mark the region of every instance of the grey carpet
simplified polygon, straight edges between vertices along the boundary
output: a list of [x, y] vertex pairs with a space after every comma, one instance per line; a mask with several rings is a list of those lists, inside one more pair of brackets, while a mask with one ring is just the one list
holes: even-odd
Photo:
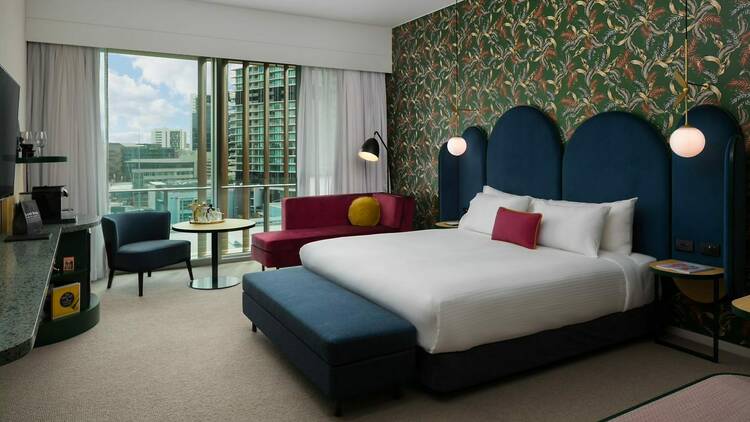
[[[213, 292], [188, 289], [186, 270], [157, 271], [145, 283], [145, 297], [137, 297], [136, 275], [116, 276], [112, 289], [103, 294], [101, 322], [89, 332], [60, 343], [35, 349], [23, 359], [0, 367], [0, 421], [286, 421], [331, 419], [331, 404], [319, 395], [276, 351], [261, 333], [253, 334], [241, 310], [241, 286]], [[399, 400], [392, 400], [386, 393], [346, 405], [344, 420], [420, 420], [587, 421], [601, 418], [710, 373], [731, 371], [750, 372], [750, 361], [725, 353], [718, 365], [645, 341], [628, 345], [449, 396], [433, 396], [413, 387]], [[222, 264], [221, 274], [239, 274], [260, 269], [253, 263]], [[209, 275], [209, 267], [195, 268], [198, 276]], [[94, 291], [104, 291], [104, 281], [95, 283]]]

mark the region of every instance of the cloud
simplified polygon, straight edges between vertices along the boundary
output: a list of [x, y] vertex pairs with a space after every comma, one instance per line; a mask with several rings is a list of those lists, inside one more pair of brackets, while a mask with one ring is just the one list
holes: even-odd
[[141, 142], [150, 139], [150, 133], [152, 129], [165, 126], [169, 120], [181, 111], [163, 97], [158, 88], [148, 83], [135, 80], [131, 76], [119, 73], [110, 69], [108, 79], [110, 140], [114, 143], [116, 139], [129, 142]]
[[141, 81], [157, 86], [164, 85], [169, 89], [171, 94], [175, 94], [181, 96], [185, 101], [189, 101], [192, 95], [195, 95], [197, 91], [197, 63], [193, 60], [188, 60], [147, 56], [133, 56], [132, 66], [141, 72]]

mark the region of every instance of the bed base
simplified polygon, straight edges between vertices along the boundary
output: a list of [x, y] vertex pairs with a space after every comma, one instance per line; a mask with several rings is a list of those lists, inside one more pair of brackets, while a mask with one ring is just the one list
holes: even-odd
[[420, 384], [435, 392], [450, 392], [495, 380], [502, 377], [522, 372], [620, 343], [653, 334], [654, 330], [654, 313], [653, 304], [620, 313], [612, 314], [590, 321], [509, 340], [486, 344], [461, 352], [431, 354], [418, 347], [417, 357], [417, 378]]

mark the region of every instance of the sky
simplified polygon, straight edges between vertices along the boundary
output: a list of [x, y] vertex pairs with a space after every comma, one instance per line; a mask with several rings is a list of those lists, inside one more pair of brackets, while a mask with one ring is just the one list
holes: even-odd
[[197, 92], [197, 61], [179, 59], [109, 53], [108, 86], [109, 142], [130, 143], [151, 142], [151, 130], [158, 128], [179, 128], [186, 131], [190, 141], [192, 125], [192, 98]]

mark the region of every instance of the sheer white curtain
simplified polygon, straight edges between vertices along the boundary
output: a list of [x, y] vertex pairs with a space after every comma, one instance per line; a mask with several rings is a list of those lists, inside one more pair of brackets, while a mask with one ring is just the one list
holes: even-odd
[[[69, 160], [65, 163], [46, 165], [42, 181], [36, 169], [30, 171], [30, 185], [66, 185], [70, 194], [67, 205], [80, 215], [93, 215], [100, 216], [106, 212], [107, 202], [107, 184], [106, 173], [107, 151], [102, 129], [100, 101], [100, 54], [98, 49], [37, 43], [29, 43], [27, 49], [27, 113], [28, 129], [33, 131], [46, 130], [49, 142], [44, 150], [45, 155], [65, 155]], [[100, 227], [92, 231], [91, 279], [99, 279], [105, 275], [104, 243]]]
[[363, 142], [378, 131], [387, 145], [385, 75], [381, 73], [366, 72], [307, 67], [303, 67], [300, 78], [297, 156], [298, 192], [299, 196], [386, 191], [386, 173], [388, 158], [387, 151], [381, 145], [379, 162], [368, 162], [360, 159], [357, 154]]

